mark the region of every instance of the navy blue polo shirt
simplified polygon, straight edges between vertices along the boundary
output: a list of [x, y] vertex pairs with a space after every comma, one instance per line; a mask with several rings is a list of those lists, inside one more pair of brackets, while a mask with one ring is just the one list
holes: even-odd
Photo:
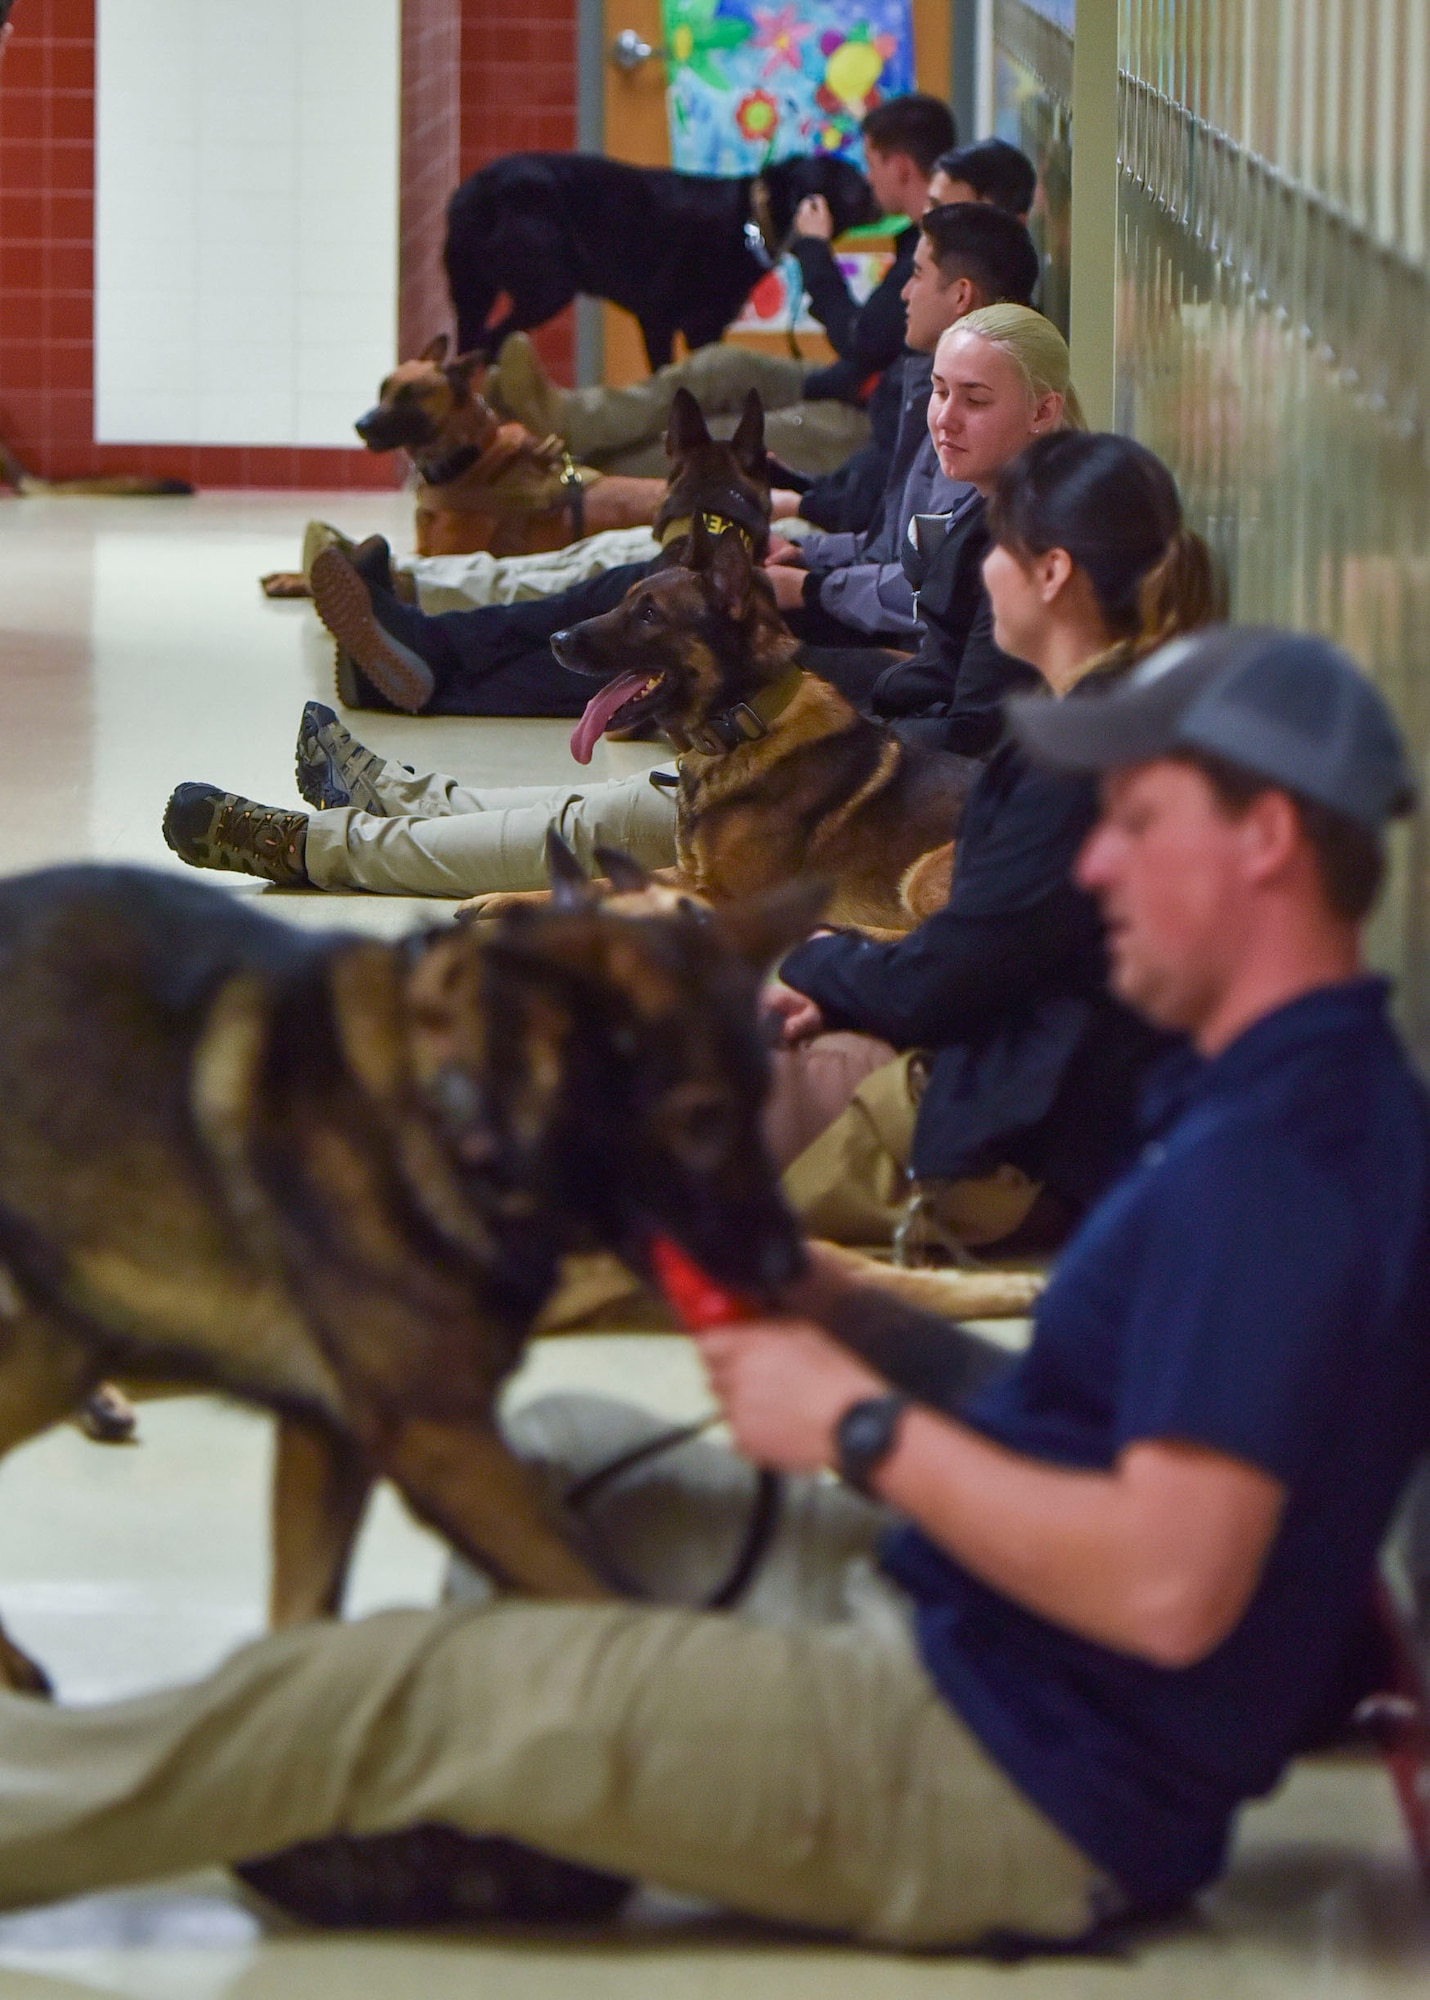
[[1014, 1451], [1066, 1467], [1107, 1469], [1136, 1440], [1188, 1441], [1260, 1467], [1286, 1487], [1287, 1505], [1261, 1579], [1238, 1628], [1206, 1658], [1187, 1669], [1164, 1669], [1067, 1633], [981, 1583], [911, 1527], [888, 1537], [884, 1564], [915, 1600], [922, 1658], [940, 1690], [1007, 1774], [1079, 1847], [1141, 1901], [1176, 1901], [1218, 1873], [1238, 1803], [1270, 1790], [1330, 1693], [1366, 1599], [1380, 1543], [1403, 1482], [1430, 1434], [1430, 1104], [1388, 1019], [1385, 983], [1369, 978], [1316, 990], [1260, 1020], [1211, 1062], [1174, 1056], [1149, 1089], [1147, 1141], [1138, 1164], [1100, 1201], [1064, 1253], [1038, 1311], [1031, 1349], [963, 1412], [970, 1425]]

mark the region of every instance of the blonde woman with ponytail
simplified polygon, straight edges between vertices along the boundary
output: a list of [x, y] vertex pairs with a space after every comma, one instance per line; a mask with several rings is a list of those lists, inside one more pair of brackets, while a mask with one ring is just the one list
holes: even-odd
[[[969, 1247], [1004, 1254], [1052, 1248], [1130, 1158], [1139, 1079], [1159, 1040], [1106, 992], [1102, 924], [1092, 900], [1071, 882], [1072, 861], [1096, 811], [1093, 784], [1040, 771], [1010, 738], [994, 750], [964, 808], [947, 903], [901, 942], [883, 944], [840, 935], [815, 938], [788, 956], [769, 998], [789, 1044], [775, 1106], [809, 1099], [805, 1079], [822, 1073], [816, 1053], [827, 1028], [867, 1037], [865, 1081], [788, 1167], [785, 1186], [812, 1234], [869, 1244], [890, 1240], [913, 1175], [930, 1226]], [[1126, 438], [1050, 426], [990, 480], [983, 575], [999, 655], [1024, 661], [1053, 697], [1075, 699], [1164, 640], [1208, 621], [1217, 609], [1208, 550], [1184, 524], [1174, 481], [1154, 455]], [[1054, 345], [1031, 351], [1018, 315], [1024, 406], [1045, 409], [1068, 391]], [[979, 336], [990, 349], [1006, 328]]]

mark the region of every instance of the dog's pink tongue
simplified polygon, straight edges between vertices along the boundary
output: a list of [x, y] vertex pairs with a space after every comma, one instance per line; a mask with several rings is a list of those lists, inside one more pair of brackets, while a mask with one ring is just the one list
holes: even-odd
[[613, 714], [628, 700], [646, 685], [648, 676], [634, 673], [621, 675], [604, 686], [593, 696], [577, 723], [570, 739], [571, 754], [578, 763], [585, 765], [590, 762], [596, 744]]

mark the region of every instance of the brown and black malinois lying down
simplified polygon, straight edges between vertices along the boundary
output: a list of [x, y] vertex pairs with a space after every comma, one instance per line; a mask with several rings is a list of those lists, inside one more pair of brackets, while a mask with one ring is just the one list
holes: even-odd
[[557, 438], [538, 439], [518, 423], [502, 423], [472, 383], [484, 363], [474, 352], [448, 359], [448, 338], [441, 334], [416, 359], [403, 362], [382, 383], [378, 402], [354, 426], [370, 452], [405, 451], [416, 473], [416, 552], [425, 556], [490, 552], [497, 556], [555, 550], [596, 531], [650, 524], [665, 492], [661, 480], [608, 475], [573, 463]]
[[[495, 926], [455, 927], [394, 943], [292, 930], [220, 890], [137, 869], [76, 866], [0, 883], [0, 1451], [71, 1415], [103, 1376], [189, 1381], [273, 1410], [282, 1420], [275, 1494], [273, 1616], [280, 1624], [337, 1610], [351, 1544], [372, 1480], [390, 1477], [414, 1511], [505, 1584], [537, 1595], [594, 1596], [603, 1586], [548, 1519], [497, 1431], [492, 1407], [569, 1250], [604, 1247], [641, 1269], [651, 1232], [662, 1230], [723, 1285], [771, 1300], [802, 1266], [801, 1242], [759, 1137], [767, 1065], [754, 1009], [759, 974], [817, 916], [818, 893], [797, 889], [710, 916], [625, 917], [572, 898]], [[39, 1692], [40, 1672], [0, 1633], [0, 1682]]]
[[[787, 628], [741, 534], [727, 528], [717, 535], [698, 517], [689, 536], [686, 562], [640, 580], [613, 610], [552, 637], [552, 647], [562, 665], [603, 681], [572, 734], [572, 754], [584, 764], [605, 730], [652, 726], [679, 751], [675, 866], [656, 878], [718, 907], [760, 890], [818, 875], [831, 885], [827, 921], [891, 936], [905, 932], [946, 898], [953, 835], [978, 766], [970, 759], [903, 743], [887, 728], [860, 715], [839, 691], [798, 666], [799, 643]], [[463, 916], [498, 915], [545, 892], [477, 897], [461, 907]]]
[[10, 487], [21, 497], [191, 497], [196, 489], [183, 479], [146, 475], [102, 475], [54, 480], [42, 478], [31, 473], [8, 447], [0, 442], [0, 483]]

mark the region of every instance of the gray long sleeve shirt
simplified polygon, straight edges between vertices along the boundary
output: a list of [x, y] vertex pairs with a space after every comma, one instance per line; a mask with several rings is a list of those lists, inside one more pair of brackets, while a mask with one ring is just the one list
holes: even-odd
[[806, 602], [816, 590], [821, 608], [847, 625], [882, 640], [916, 640], [920, 630], [915, 619], [913, 593], [899, 557], [912, 515], [950, 513], [968, 493], [967, 485], [944, 477], [925, 423], [933, 358], [909, 353], [905, 358], [904, 394], [894, 455], [880, 513], [866, 534], [825, 533], [805, 538], [801, 550], [806, 568], [820, 580], [806, 591]]

